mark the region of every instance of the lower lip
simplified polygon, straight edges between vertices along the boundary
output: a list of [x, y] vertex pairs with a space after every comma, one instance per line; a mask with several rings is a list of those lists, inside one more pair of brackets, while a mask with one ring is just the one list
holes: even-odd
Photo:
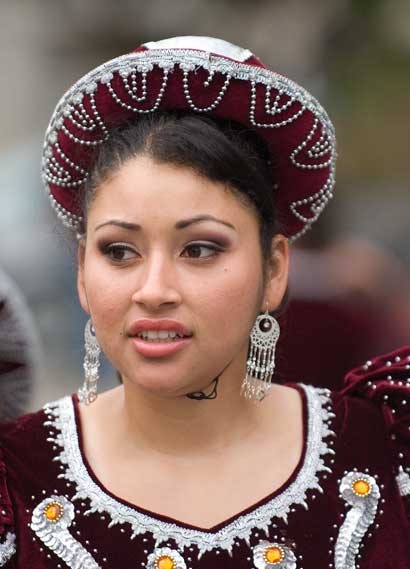
[[138, 352], [147, 357], [160, 357], [169, 355], [177, 352], [184, 348], [190, 341], [191, 337], [183, 338], [167, 342], [149, 342], [135, 336], [131, 338], [132, 343], [134, 347]]

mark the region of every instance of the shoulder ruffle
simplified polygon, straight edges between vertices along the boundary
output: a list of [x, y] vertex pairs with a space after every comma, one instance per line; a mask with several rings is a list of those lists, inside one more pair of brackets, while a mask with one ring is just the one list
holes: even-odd
[[0, 567], [6, 566], [6, 564], [16, 552], [16, 537], [14, 531], [14, 518], [12, 505], [7, 485], [7, 473], [2, 450], [0, 446]]
[[393, 451], [393, 456], [397, 482], [402, 495], [410, 496], [410, 346], [406, 346], [388, 354], [380, 356], [368, 361], [364, 365], [354, 369], [345, 376], [345, 386], [341, 395], [358, 396], [370, 400], [381, 408], [389, 434]]

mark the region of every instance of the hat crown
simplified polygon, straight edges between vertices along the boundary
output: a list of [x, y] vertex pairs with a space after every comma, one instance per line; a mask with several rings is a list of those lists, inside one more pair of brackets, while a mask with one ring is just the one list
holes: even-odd
[[235, 60], [239, 62], [244, 62], [253, 57], [253, 53], [249, 50], [233, 44], [222, 39], [204, 36], [179, 36], [152, 42], [147, 42], [142, 45], [148, 49], [190, 49], [199, 50], [215, 54]]

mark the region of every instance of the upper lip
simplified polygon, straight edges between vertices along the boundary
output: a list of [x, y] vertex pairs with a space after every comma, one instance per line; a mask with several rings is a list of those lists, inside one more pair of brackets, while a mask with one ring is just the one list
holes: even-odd
[[170, 331], [174, 331], [184, 336], [192, 336], [192, 334], [186, 326], [179, 322], [173, 320], [167, 319], [156, 320], [148, 319], [139, 319], [131, 324], [128, 330], [129, 336], [135, 336], [143, 331], [163, 331], [165, 330]]

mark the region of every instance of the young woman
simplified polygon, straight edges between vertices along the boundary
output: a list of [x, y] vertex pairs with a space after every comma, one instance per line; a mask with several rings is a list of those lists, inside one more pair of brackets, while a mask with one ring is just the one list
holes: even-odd
[[[337, 393], [304, 385], [280, 385], [274, 382], [275, 344], [280, 333], [274, 315], [283, 305], [287, 290], [288, 243], [310, 228], [330, 198], [334, 182], [335, 146], [334, 130], [323, 108], [302, 87], [266, 68], [251, 52], [219, 40], [188, 37], [147, 44], [90, 72], [66, 93], [53, 114], [44, 145], [43, 176], [53, 205], [62, 221], [76, 232], [78, 240], [78, 289], [80, 302], [90, 317], [85, 334], [85, 383], [78, 392], [1, 428], [0, 511], [0, 566], [17, 569], [144, 567], [152, 569], [334, 567], [338, 569], [406, 567], [410, 548], [410, 414], [406, 414], [409, 389], [410, 349], [370, 361], [349, 375], [345, 392]], [[101, 348], [118, 371], [122, 385], [97, 396], [98, 355]]]

